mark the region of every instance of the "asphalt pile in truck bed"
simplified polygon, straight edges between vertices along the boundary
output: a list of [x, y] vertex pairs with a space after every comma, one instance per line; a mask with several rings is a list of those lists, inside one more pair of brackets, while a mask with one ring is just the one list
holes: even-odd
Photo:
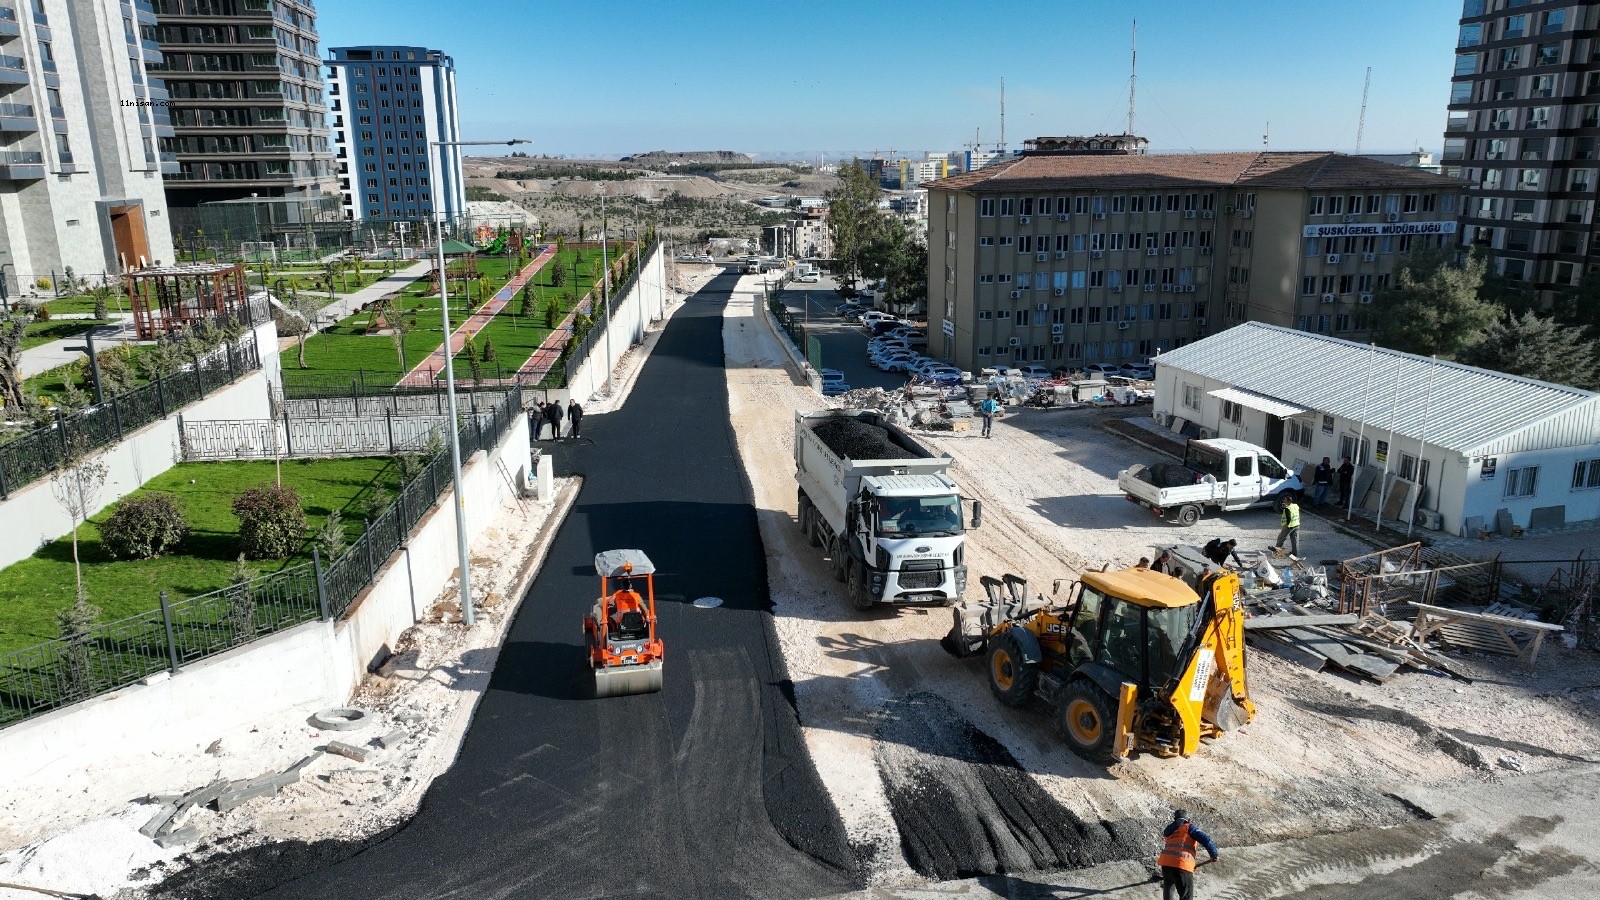
[[882, 427], [850, 419], [829, 419], [814, 425], [813, 431], [829, 449], [840, 456], [855, 460], [894, 459], [910, 456], [909, 452], [893, 442], [888, 431]]

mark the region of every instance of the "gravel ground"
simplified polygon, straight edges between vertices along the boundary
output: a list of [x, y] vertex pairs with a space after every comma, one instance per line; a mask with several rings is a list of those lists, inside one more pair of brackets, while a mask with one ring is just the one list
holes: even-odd
[[[1250, 654], [1251, 691], [1259, 710], [1258, 719], [1185, 760], [1136, 759], [1108, 770], [1084, 763], [1064, 749], [1039, 709], [1006, 710], [989, 697], [979, 662], [953, 660], [936, 647], [950, 621], [946, 610], [910, 608], [852, 613], [818, 549], [807, 546], [796, 530], [792, 448], [794, 411], [831, 405], [783, 369], [782, 354], [769, 332], [736, 295], [724, 326], [732, 418], [756, 496], [779, 634], [792, 676], [808, 746], [874, 886], [898, 890], [925, 882], [929, 868], [902, 826], [908, 810], [894, 802], [896, 778], [882, 774], [882, 720], [911, 694], [936, 693], [974, 732], [995, 740], [1035, 783], [1078, 821], [1143, 828], [1145, 854], [1174, 805], [1186, 806], [1227, 845], [1258, 844], [1417, 822], [1417, 809], [1399, 797], [1419, 785], [1496, 786], [1519, 770], [1550, 772], [1593, 758], [1599, 734], [1600, 663], [1591, 655], [1548, 645], [1538, 673], [1530, 677], [1505, 658], [1461, 656], [1455, 662], [1478, 678], [1473, 685], [1407, 672], [1382, 685], [1307, 671], [1266, 654]], [[1050, 580], [1104, 564], [1127, 566], [1159, 544], [1235, 536], [1248, 556], [1276, 539], [1276, 516], [1270, 510], [1206, 518], [1189, 530], [1168, 524], [1124, 500], [1115, 487], [1116, 471], [1156, 455], [1091, 426], [1103, 412], [1025, 411], [1001, 417], [990, 440], [951, 432], [919, 435], [927, 444], [956, 458], [953, 476], [968, 495], [985, 501], [984, 525], [968, 536], [967, 564], [974, 576], [1015, 572], [1048, 593]], [[1315, 561], [1356, 555], [1372, 549], [1309, 515], [1301, 535], [1302, 555]], [[904, 766], [919, 755], [902, 744], [889, 755]], [[947, 722], [938, 733], [949, 735], [967, 726]], [[964, 858], [980, 859], [984, 848], [973, 844]]]

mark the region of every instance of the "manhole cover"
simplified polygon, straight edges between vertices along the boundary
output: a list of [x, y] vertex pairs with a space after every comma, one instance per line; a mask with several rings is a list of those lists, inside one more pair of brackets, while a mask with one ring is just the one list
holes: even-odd
[[723, 602], [721, 598], [715, 597], [702, 597], [693, 601], [693, 605], [699, 608], [707, 609], [719, 607]]

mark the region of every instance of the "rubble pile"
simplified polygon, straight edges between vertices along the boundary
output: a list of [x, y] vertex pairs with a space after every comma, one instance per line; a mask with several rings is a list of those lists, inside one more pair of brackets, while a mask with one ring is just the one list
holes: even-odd
[[812, 429], [828, 448], [840, 456], [857, 460], [882, 459], [894, 459], [906, 456], [907, 451], [895, 444], [885, 428], [849, 419], [830, 419], [819, 423]]

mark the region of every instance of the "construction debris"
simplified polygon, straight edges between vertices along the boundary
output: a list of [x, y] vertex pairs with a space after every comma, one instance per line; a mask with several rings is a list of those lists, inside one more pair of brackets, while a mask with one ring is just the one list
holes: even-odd
[[897, 459], [906, 455], [905, 449], [898, 446], [884, 428], [851, 419], [826, 419], [812, 429], [815, 433], [831, 451], [840, 456], [855, 460]]
[[358, 762], [365, 762], [370, 752], [370, 748], [359, 747], [337, 741], [330, 741], [325, 748], [326, 752], [348, 758]]
[[402, 730], [396, 730], [375, 739], [379, 748], [384, 749], [391, 749], [404, 741], [409, 736], [407, 731]]

